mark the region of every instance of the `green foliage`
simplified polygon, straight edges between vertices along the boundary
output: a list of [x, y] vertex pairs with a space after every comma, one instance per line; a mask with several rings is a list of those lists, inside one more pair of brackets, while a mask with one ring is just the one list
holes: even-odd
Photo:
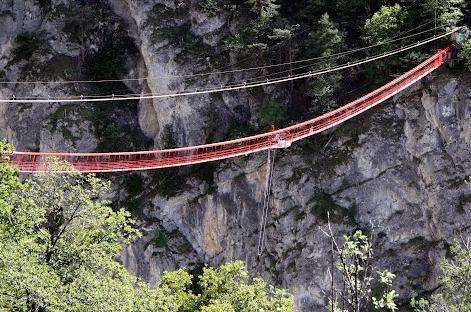
[[223, 41], [223, 46], [225, 49], [237, 51], [242, 49], [245, 47], [245, 43], [244, 43], [242, 38], [241, 38], [240, 34], [236, 34], [236, 35], [226, 37]]
[[240, 261], [224, 265], [218, 269], [209, 268], [205, 268], [199, 282], [201, 290], [198, 305], [202, 311], [245, 311], [249, 312], [254, 311], [293, 311], [293, 298], [282, 290], [267, 286], [261, 278], [257, 278], [253, 279], [249, 278], [248, 272], [245, 268], [243, 262]]
[[468, 39], [461, 45], [459, 55], [459, 59], [464, 63], [467, 68], [467, 69], [471, 71], [471, 39]]
[[403, 9], [398, 3], [393, 6], [382, 6], [378, 12], [374, 13], [372, 17], [365, 22], [364, 31], [366, 41], [373, 44], [385, 41], [385, 40], [390, 39], [403, 27], [406, 18], [406, 14]]
[[165, 231], [161, 230], [156, 230], [155, 233], [153, 241], [156, 246], [160, 248], [164, 248], [168, 245], [168, 241], [169, 239]]
[[[316, 57], [323, 57], [331, 55], [339, 51], [343, 41], [336, 24], [332, 22], [328, 14], [326, 13], [321, 16], [316, 29], [310, 32], [305, 44], [306, 56], [311, 58]], [[305, 86], [305, 93], [310, 97], [311, 103], [309, 107], [309, 112], [315, 116], [336, 107], [336, 102], [334, 96], [335, 90], [339, 87], [342, 76], [338, 73], [326, 75], [320, 77], [315, 77], [310, 79]], [[325, 68], [336, 65], [334, 61], [326, 59], [317, 66]]]
[[311, 78], [308, 83], [306, 87], [306, 94], [310, 97], [311, 101], [309, 108], [310, 114], [316, 116], [331, 110], [337, 107], [337, 103], [334, 96], [335, 92], [340, 86], [340, 84], [342, 77], [340, 74], [334, 73], [332, 74], [328, 74], [321, 78]]
[[428, 12], [431, 17], [437, 18], [439, 25], [450, 27], [456, 26], [459, 21], [463, 16], [462, 10], [464, 7], [466, 2], [463, 0], [425, 0], [423, 3], [423, 7], [427, 13]]
[[[109, 184], [91, 175], [65, 174], [54, 172], [32, 176], [25, 182], [21, 182], [16, 171], [5, 162], [0, 162], [0, 311], [54, 311], [123, 311], [127, 312], [142, 311], [190, 312], [207, 311], [279, 311], [293, 311], [293, 298], [284, 291], [267, 286], [260, 278], [251, 279], [241, 262], [227, 264], [218, 269], [206, 268], [201, 276], [195, 282], [186, 270], [164, 273], [155, 290], [131, 276], [124, 267], [116, 261], [124, 245], [134, 240], [139, 234], [133, 227], [133, 222], [124, 210], [112, 211], [108, 202], [98, 199], [109, 192]], [[165, 246], [168, 239], [164, 232], [156, 233], [156, 243]], [[67, 165], [51, 160], [50, 169], [61, 170]], [[0, 150], [9, 153], [12, 147], [1, 141]], [[196, 294], [190, 290], [193, 282], [199, 285], [200, 293]]]
[[331, 19], [328, 13], [324, 13], [320, 18], [318, 22], [317, 26], [314, 31], [309, 32], [308, 37], [305, 42], [306, 50], [306, 55], [310, 57], [328, 56], [336, 52], [340, 49], [342, 42], [342, 38], [337, 26]]
[[[405, 10], [398, 4], [391, 6], [382, 6], [380, 10], [373, 14], [373, 16], [365, 22], [363, 29], [363, 38], [367, 43], [376, 44], [392, 39], [404, 26], [407, 16]], [[366, 66], [367, 77], [371, 80], [381, 84], [381, 77], [387, 78], [397, 73], [396, 69], [405, 63], [405, 59], [401, 59], [393, 56], [383, 61], [382, 60], [368, 64]], [[385, 44], [374, 49], [374, 54], [385, 52], [393, 49], [398, 46], [395, 44]]]
[[378, 311], [396, 311], [397, 307], [395, 301], [397, 295], [395, 291], [390, 289], [395, 276], [388, 270], [373, 272], [371, 265], [372, 261], [372, 246], [369, 238], [360, 229], [352, 235], [344, 235], [343, 240], [343, 244], [339, 245], [333, 236], [332, 232], [330, 233], [338, 258], [337, 267], [341, 274], [345, 286], [343, 290], [336, 290], [337, 293], [330, 300], [328, 311], [342, 312], [343, 311], [356, 311], [354, 312], [366, 311], [372, 308]]
[[440, 265], [441, 273], [439, 280], [441, 286], [438, 293], [434, 294], [429, 300], [412, 298], [411, 304], [417, 312], [439, 312], [446, 311], [450, 312], [471, 311], [471, 249], [467, 246], [464, 247], [456, 242], [451, 247], [451, 259], [443, 259]]
[[[92, 176], [53, 173], [33, 176], [25, 183], [20, 182], [13, 170], [6, 164], [0, 164], [1, 196], [4, 200], [0, 202], [0, 290], [0, 307], [5, 310], [30, 311], [105, 311], [102, 305], [108, 305], [107, 309], [131, 311], [135, 281], [122, 266], [116, 263], [115, 258], [120, 252], [123, 244], [131, 242], [138, 234], [132, 227], [133, 223], [124, 210], [113, 212], [106, 201], [96, 199], [109, 191], [109, 184], [101, 181]], [[53, 169], [58, 169], [66, 165], [53, 163]], [[109, 295], [108, 300], [102, 300]]]
[[218, 1], [219, 0], [202, 0], [200, 5], [201, 5], [202, 8], [208, 12], [211, 13], [217, 12], [220, 8]]
[[231, 140], [232, 139], [236, 139], [246, 137], [252, 135], [254, 135], [257, 131], [256, 127], [249, 123], [244, 122], [240, 122], [234, 121], [229, 128], [227, 136], [227, 139]]
[[37, 52], [41, 49], [47, 49], [48, 47], [43, 34], [27, 33], [22, 33], [15, 38], [13, 43], [14, 47], [12, 53], [12, 58], [9, 64], [14, 64], [23, 61], [29, 60], [33, 55], [33, 54]]
[[286, 106], [279, 102], [274, 100], [265, 100], [259, 109], [258, 115], [260, 124], [262, 128], [268, 129], [272, 126], [280, 127], [286, 124], [287, 120], [288, 120], [287, 115], [288, 114]]
[[274, 17], [278, 15], [278, 10], [280, 7], [276, 2], [278, 1], [276, 0], [247, 0], [247, 2], [251, 7], [254, 12], [264, 21], [267, 21]]

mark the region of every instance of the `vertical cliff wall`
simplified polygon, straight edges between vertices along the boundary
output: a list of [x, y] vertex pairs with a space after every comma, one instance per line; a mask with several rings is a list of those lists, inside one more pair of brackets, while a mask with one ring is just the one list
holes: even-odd
[[[299, 307], [306, 311], [314, 311], [325, 305], [325, 291], [329, 290], [330, 243], [321, 230], [326, 227], [327, 211], [333, 216], [334, 229], [339, 235], [362, 227], [374, 236], [376, 266], [390, 269], [399, 276], [395, 285], [403, 298], [436, 287], [437, 263], [457, 234], [469, 235], [471, 202], [471, 75], [443, 68], [395, 98], [328, 133], [320, 135], [277, 153], [265, 252], [259, 257], [256, 252], [265, 172], [266, 157], [263, 153], [212, 164], [179, 169], [110, 176], [116, 189], [112, 197], [116, 204], [125, 206], [137, 216], [144, 236], [124, 251], [122, 259], [129, 269], [152, 283], [156, 282], [163, 271], [185, 266], [195, 270], [207, 264], [214, 265], [237, 259], [245, 260], [252, 272], [260, 273], [273, 283], [294, 290]], [[132, 93], [161, 93], [222, 84], [248, 77], [241, 73], [197, 79], [188, 75], [224, 68], [235, 61], [235, 54], [220, 47], [221, 39], [237, 30], [238, 25], [230, 12], [209, 12], [194, 1], [124, 1], [96, 2], [90, 12], [67, 10], [73, 1], [9, 1], [0, 2], [0, 74], [6, 81], [29, 80], [60, 80], [149, 77], [118, 85], [102, 86], [87, 84], [58, 85], [42, 83], [0, 85], [1, 97], [94, 94], [105, 93], [112, 89]], [[255, 121], [255, 113], [266, 94], [281, 99], [286, 98], [286, 89], [280, 87], [260, 90], [166, 100], [138, 101], [116, 105], [0, 105], [0, 135], [10, 140], [20, 150], [61, 150], [65, 151], [130, 150], [141, 148], [182, 146], [222, 140], [234, 122]], [[87, 25], [73, 20], [88, 13]]]

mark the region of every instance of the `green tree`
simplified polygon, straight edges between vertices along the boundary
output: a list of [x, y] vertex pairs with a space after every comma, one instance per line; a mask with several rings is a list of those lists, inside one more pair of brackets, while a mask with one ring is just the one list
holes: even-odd
[[422, 299], [418, 300], [413, 298], [411, 305], [415, 308], [417, 312], [440, 312], [445, 311], [450, 312], [471, 311], [471, 250], [469, 245], [463, 246], [458, 243], [454, 243], [451, 247], [451, 258], [447, 259], [443, 259], [440, 265], [441, 273], [439, 280], [440, 286], [437, 293], [432, 296], [430, 300]]
[[[310, 32], [306, 41], [305, 48], [305, 53], [307, 57], [312, 58], [322, 57], [323, 59], [316, 64], [320, 68], [327, 68], [336, 65], [336, 60], [327, 58], [340, 50], [343, 40], [336, 24], [332, 22], [328, 14], [324, 13], [319, 20], [316, 29]], [[340, 82], [342, 77], [340, 73], [336, 72], [331, 74], [311, 78], [306, 85], [306, 94], [310, 97], [311, 103], [309, 108], [310, 114], [319, 114], [332, 109], [337, 105], [334, 96], [335, 90], [340, 86]]]
[[[407, 15], [402, 7], [398, 4], [391, 6], [382, 6], [380, 10], [373, 14], [371, 18], [366, 20], [363, 29], [363, 38], [367, 43], [372, 44], [382, 43], [383, 42], [393, 38], [395, 34], [397, 34], [403, 26]], [[381, 60], [366, 64], [366, 74], [369, 81], [380, 82], [384, 78], [390, 77], [397, 73], [397, 69], [403, 67], [406, 61], [404, 58], [402, 59], [398, 56], [393, 56], [385, 60]], [[397, 47], [395, 44], [384, 44], [370, 51], [374, 54], [383, 53], [391, 50]], [[412, 60], [416, 58], [412, 52], [407, 58]]]
[[430, 16], [437, 19], [437, 23], [442, 26], [451, 27], [456, 26], [459, 21], [463, 16], [462, 10], [465, 5], [465, 0], [426, 0], [423, 2], [423, 6], [426, 12], [428, 12]]
[[372, 44], [379, 43], [391, 38], [394, 35], [399, 32], [404, 23], [406, 17], [406, 13], [398, 3], [393, 6], [382, 6], [380, 10], [373, 14], [371, 18], [366, 20], [364, 27], [364, 33], [366, 41]]
[[[0, 307], [10, 310], [25, 311], [109, 311], [113, 310], [132, 311], [136, 281], [115, 259], [120, 252], [123, 244], [129, 243], [137, 236], [137, 231], [133, 229], [129, 214], [125, 210], [114, 211], [109, 207], [109, 203], [98, 199], [109, 191], [109, 185], [92, 176], [82, 176], [78, 174], [62, 174], [58, 173], [34, 175], [25, 183], [20, 182], [16, 172], [3, 162], [0, 166], [1, 197], [6, 199], [0, 205], [0, 290]], [[61, 169], [63, 164], [53, 163], [54, 168]]]
[[370, 240], [362, 231], [357, 231], [352, 235], [343, 235], [343, 244], [340, 245], [335, 238], [329, 223], [329, 233], [326, 234], [332, 239], [332, 252], [338, 257], [337, 268], [339, 270], [344, 287], [334, 288], [329, 301], [328, 311], [334, 312], [351, 311], [357, 312], [370, 310], [372, 308], [378, 311], [396, 311], [397, 307], [395, 303], [396, 293], [391, 288], [395, 275], [387, 270], [381, 271], [374, 271], [372, 268], [372, 248]]
[[31, 176], [24, 182], [20, 181], [18, 174], [8, 163], [11, 146], [0, 142], [0, 311], [78, 311], [121, 311], [130, 312], [141, 311], [186, 312], [209, 311], [293, 311], [293, 298], [284, 291], [267, 286], [260, 278], [251, 279], [241, 262], [227, 264], [218, 269], [206, 269], [197, 282], [202, 293], [192, 293], [193, 277], [185, 270], [165, 273], [154, 290], [145, 283], [135, 278], [116, 260], [124, 246], [134, 240], [139, 234], [134, 228], [128, 211], [110, 209], [110, 202], [99, 199], [109, 193], [110, 184], [90, 175], [81, 175], [77, 173], [62, 174], [63, 169], [70, 169], [68, 165], [52, 161], [50, 165], [55, 172]]

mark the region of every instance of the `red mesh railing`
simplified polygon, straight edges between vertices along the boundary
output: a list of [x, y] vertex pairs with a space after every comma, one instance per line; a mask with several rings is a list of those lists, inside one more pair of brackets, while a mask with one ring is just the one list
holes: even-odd
[[259, 135], [213, 144], [189, 147], [169, 150], [160, 150], [136, 152], [114, 153], [57, 153], [13, 152], [9, 158], [11, 164], [22, 172], [42, 172], [50, 170], [47, 164], [49, 156], [69, 162], [78, 172], [111, 172], [144, 170], [187, 165], [224, 159], [252, 153], [269, 149], [288, 147], [291, 143], [333, 127], [388, 99], [422, 78], [445, 63], [450, 56], [454, 46], [449, 45], [427, 60], [413, 69], [378, 89], [342, 107], [310, 120], [279, 130]]

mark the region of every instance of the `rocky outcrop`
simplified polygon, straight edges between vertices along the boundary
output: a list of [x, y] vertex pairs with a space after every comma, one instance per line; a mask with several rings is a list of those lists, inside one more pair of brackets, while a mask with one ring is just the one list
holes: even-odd
[[[144, 218], [154, 221], [154, 227], [146, 228], [146, 235], [138, 242], [138, 246], [153, 239], [157, 225], [172, 235], [169, 239], [169, 249], [149, 244], [145, 250], [129, 248], [124, 258], [135, 271], [154, 281], [155, 264], [166, 270], [195, 262], [214, 265], [236, 259], [245, 260], [250, 268], [275, 283], [292, 289], [296, 295], [298, 305], [305, 311], [318, 311], [325, 303], [325, 292], [329, 289], [330, 243], [322, 231], [326, 226], [327, 210], [333, 216], [334, 228], [339, 235], [360, 227], [371, 232], [375, 242], [375, 266], [389, 269], [398, 274], [396, 286], [401, 296], [406, 297], [412, 293], [430, 290], [435, 287], [438, 261], [458, 233], [469, 235], [471, 207], [471, 169], [469, 124], [471, 120], [470, 94], [471, 76], [452, 76], [444, 70], [385, 104], [347, 123], [326, 137], [318, 136], [299, 146], [278, 153], [274, 174], [272, 199], [268, 224], [266, 249], [261, 256], [256, 255], [265, 169], [265, 155], [242, 158], [220, 164], [215, 172], [213, 185], [193, 180], [175, 196], [156, 195], [144, 210]], [[181, 251], [174, 249], [174, 242], [185, 240], [190, 244]], [[162, 256], [173, 257], [174, 261], [161, 263]], [[184, 257], [189, 247], [192, 257]], [[147, 265], [139, 266], [143, 260]]]
[[[277, 153], [264, 253], [258, 256], [257, 249], [266, 160], [263, 154], [225, 161], [217, 164], [112, 177], [116, 190], [115, 201], [126, 206], [138, 216], [144, 236], [124, 251], [122, 260], [130, 270], [154, 284], [164, 271], [186, 266], [196, 271], [206, 264], [215, 265], [235, 259], [245, 260], [252, 272], [260, 274], [274, 284], [289, 288], [295, 293], [298, 306], [305, 311], [319, 311], [325, 304], [325, 292], [329, 291], [330, 243], [324, 232], [328, 213], [332, 218], [334, 232], [339, 235], [361, 227], [374, 237], [376, 266], [389, 269], [399, 274], [395, 285], [402, 297], [435, 288], [438, 261], [457, 234], [469, 235], [471, 206], [471, 93], [471, 76], [443, 69], [389, 101], [333, 130]], [[195, 74], [227, 67], [234, 61], [234, 54], [221, 48], [221, 39], [235, 31], [237, 24], [223, 12], [210, 13], [194, 1], [133, 0], [97, 1], [98, 7], [87, 21], [90, 27], [86, 42], [80, 42], [66, 26], [73, 12], [62, 9], [72, 2], [65, 0], [53, 0], [50, 7], [42, 7], [49, 2], [7, 0], [0, 3], [0, 78], [6, 81], [88, 79], [87, 65], [102, 53], [116, 57], [110, 46], [120, 46], [118, 62], [106, 63], [101, 69], [109, 69], [109, 65], [123, 65], [114, 72], [121, 78], [148, 77], [127, 82], [118, 86], [126, 92], [159, 94], [191, 89], [200, 89], [250, 78], [246, 73], [189, 77]], [[224, 139], [233, 121], [255, 122], [257, 108], [264, 94], [273, 94], [283, 99], [285, 91], [280, 88], [206, 96], [150, 100], [113, 106], [61, 105], [16, 105], [0, 104], [0, 136], [8, 138], [19, 150], [53, 150], [74, 151], [115, 150], [192, 145]], [[11, 84], [0, 86], [0, 97], [93, 94], [94, 87], [38, 83], [33, 85]]]

